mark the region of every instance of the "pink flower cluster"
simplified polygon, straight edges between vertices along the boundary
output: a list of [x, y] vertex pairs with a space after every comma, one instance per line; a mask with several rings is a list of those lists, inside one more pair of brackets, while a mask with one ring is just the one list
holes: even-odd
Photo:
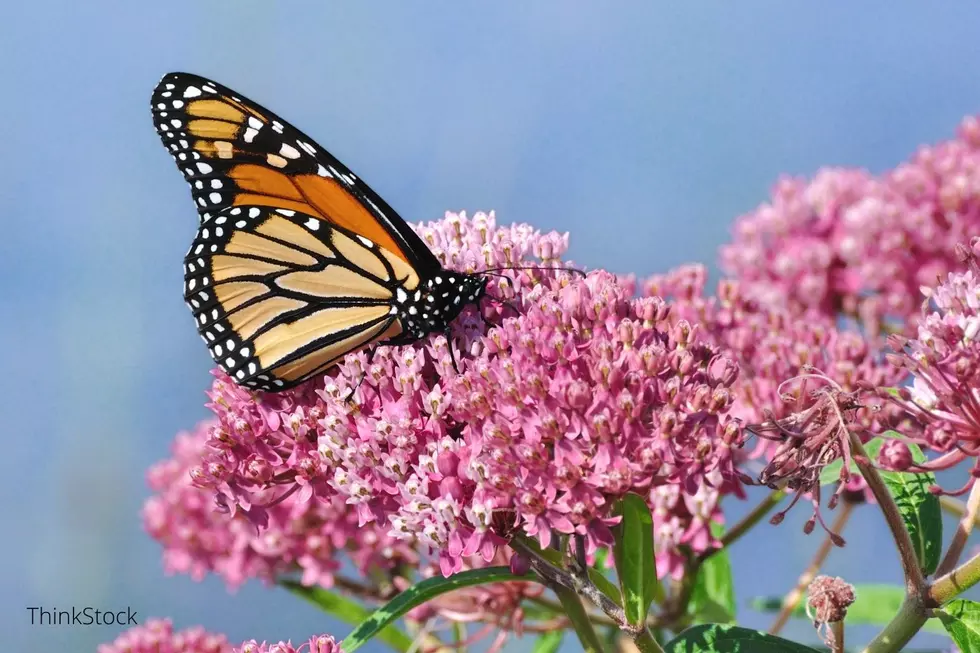
[[264, 642], [260, 644], [254, 640], [243, 642], [241, 646], [233, 647], [224, 635], [208, 633], [202, 627], [194, 627], [181, 631], [175, 632], [170, 619], [149, 619], [146, 623], [129, 629], [120, 634], [113, 642], [99, 646], [98, 653], [343, 653], [340, 645], [332, 636], [326, 635], [315, 636], [295, 647], [289, 642], [281, 642], [270, 645]]
[[950, 494], [961, 494], [970, 490], [980, 472], [980, 342], [976, 339], [980, 329], [980, 268], [977, 257], [980, 252], [980, 238], [971, 241], [971, 250], [962, 247], [961, 252], [970, 264], [968, 270], [951, 274], [934, 288], [923, 289], [934, 310], [923, 314], [915, 340], [892, 335], [890, 342], [898, 354], [891, 357], [898, 368], [910, 371], [913, 376], [913, 386], [901, 388], [897, 398], [888, 393], [881, 393], [884, 397], [894, 400], [918, 419], [924, 427], [920, 435], [912, 434], [912, 441], [943, 454], [928, 463], [912, 466], [907, 458], [896, 464], [905, 464], [909, 469], [936, 471], [948, 469], [968, 459], [972, 467], [970, 480], [960, 489]]
[[795, 316], [814, 311], [831, 317], [842, 313], [860, 320], [869, 333], [877, 333], [889, 322], [899, 329], [915, 319], [917, 290], [957, 267], [953, 247], [980, 228], [980, 119], [973, 116], [962, 121], [956, 138], [919, 150], [909, 161], [878, 177], [862, 170], [834, 168], [821, 169], [812, 180], [784, 178], [775, 185], [770, 202], [737, 219], [732, 243], [721, 249], [721, 263], [726, 272], [742, 282], [743, 291], [767, 305], [788, 307]]
[[169, 619], [150, 619], [145, 623], [122, 632], [113, 642], [98, 646], [98, 653], [233, 653], [233, 648], [224, 635], [210, 634], [200, 627], [194, 627], [181, 631], [175, 632], [172, 623]]
[[[762, 483], [788, 481], [788, 486], [803, 493], [816, 492], [814, 520], [821, 520], [819, 508], [819, 469], [841, 455], [849, 455], [849, 444], [839, 439], [841, 424], [836, 415], [847, 420], [847, 429], [867, 435], [898, 427], [914, 433], [903, 409], [863, 389], [898, 385], [905, 373], [895, 368], [858, 333], [838, 330], [830, 317], [811, 310], [800, 316], [785, 308], [765, 305], [743, 293], [743, 284], [733, 280], [721, 280], [714, 295], [705, 295], [706, 269], [699, 265], [688, 265], [646, 280], [645, 293], [671, 299], [671, 320], [687, 320], [698, 324], [703, 338], [737, 361], [741, 372], [733, 385], [734, 399], [730, 413], [751, 425], [748, 430], [758, 435], [755, 448], [747, 452], [747, 468], [760, 458], [764, 466], [757, 475]], [[863, 489], [863, 481], [844, 472], [830, 506], [841, 492]], [[677, 537], [677, 527], [694, 528], [698, 525], [679, 520], [674, 512], [675, 527], [666, 531]], [[718, 510], [709, 500], [701, 506], [702, 511]], [[705, 537], [707, 529], [695, 530]]]
[[[308, 502], [295, 495], [276, 502], [272, 493], [264, 513], [267, 527], [260, 532], [241, 513], [231, 517], [216, 510], [214, 494], [194, 485], [191, 474], [215, 446], [223, 446], [229, 437], [216, 420], [200, 423], [193, 432], [178, 434], [173, 447], [173, 458], [154, 465], [148, 473], [149, 486], [157, 493], [144, 504], [143, 514], [144, 528], [164, 546], [164, 563], [167, 573], [186, 573], [200, 581], [209, 571], [220, 575], [232, 589], [251, 577], [271, 583], [281, 576], [300, 570], [304, 584], [331, 587], [343, 553], [364, 575], [373, 570], [387, 570], [402, 562], [413, 564], [419, 558], [406, 542], [393, 540], [385, 531], [372, 525], [361, 528], [342, 500]], [[241, 392], [218, 381], [215, 396], [218, 403], [227, 399], [221, 388], [233, 393]]]
[[[590, 549], [610, 542], [611, 506], [627, 491], [649, 494], [658, 486], [673, 485], [694, 496], [705, 484], [725, 490], [737, 484], [732, 455], [742, 439], [740, 424], [729, 416], [739, 366], [702, 338], [696, 326], [684, 320], [668, 321], [669, 307], [654, 298], [635, 299], [633, 285], [602, 272], [583, 279], [567, 272], [513, 269], [490, 283], [489, 299], [482, 313], [472, 309], [457, 321], [453, 338], [462, 372], [454, 373], [446, 339], [440, 336], [414, 346], [377, 349], [371, 360], [363, 353], [350, 356], [333, 375], [280, 395], [256, 395], [218, 376], [210, 405], [218, 418], [202, 461], [192, 472], [194, 485], [214, 492], [232, 515], [245, 514], [268, 533], [275, 509], [286, 504], [291, 511], [347, 510], [365, 530], [438, 551], [443, 574], [460, 569], [466, 557], [478, 554], [489, 561], [512, 533], [523, 532], [549, 544], [553, 533], [586, 535]], [[464, 270], [527, 265], [556, 266], [567, 245], [567, 236], [541, 234], [524, 225], [498, 229], [492, 215], [477, 214], [471, 221], [459, 214], [420, 228], [421, 235], [449, 266]], [[354, 408], [342, 399], [359, 383]]]

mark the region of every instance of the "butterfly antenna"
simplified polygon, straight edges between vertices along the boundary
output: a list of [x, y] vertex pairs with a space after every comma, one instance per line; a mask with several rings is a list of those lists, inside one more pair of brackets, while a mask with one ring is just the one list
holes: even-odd
[[506, 266], [478, 271], [478, 273], [494, 273], [506, 270], [520, 270], [539, 271], [543, 270], [562, 271], [580, 275], [584, 278], [586, 274], [584, 271], [573, 268], [557, 266]]

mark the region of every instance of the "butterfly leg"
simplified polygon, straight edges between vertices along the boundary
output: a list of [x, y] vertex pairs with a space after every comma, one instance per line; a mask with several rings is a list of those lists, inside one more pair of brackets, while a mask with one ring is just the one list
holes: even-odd
[[447, 344], [451, 359], [454, 371], [459, 375], [459, 369], [457, 361], [453, 347], [453, 341], [451, 328], [448, 324], [444, 330], [444, 334], [447, 340]]
[[367, 363], [361, 373], [360, 377], [357, 382], [348, 392], [344, 399], [344, 402], [354, 404], [353, 399], [354, 395], [365, 379], [368, 374], [368, 371], [372, 362], [375, 351], [374, 347], [366, 350]]

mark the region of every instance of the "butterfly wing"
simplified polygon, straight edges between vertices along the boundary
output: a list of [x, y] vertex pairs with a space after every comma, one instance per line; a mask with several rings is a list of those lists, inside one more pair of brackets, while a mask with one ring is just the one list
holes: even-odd
[[347, 354], [379, 341], [397, 338], [402, 332], [392, 297], [410, 281], [417, 285], [416, 273], [400, 257], [365, 238], [324, 221], [320, 217], [290, 209], [275, 209], [262, 205], [227, 206], [202, 225], [185, 259], [185, 300], [195, 316], [199, 331], [217, 364], [241, 385], [269, 391], [281, 391], [325, 371]]
[[185, 73], [170, 73], [164, 77], [153, 92], [151, 103], [154, 123], [164, 144], [188, 181], [202, 221], [206, 223], [229, 207], [255, 206], [286, 209], [302, 213], [368, 239], [407, 264], [425, 278], [437, 274], [442, 266], [421, 239], [387, 203], [326, 150], [270, 111], [217, 83], [201, 77]]

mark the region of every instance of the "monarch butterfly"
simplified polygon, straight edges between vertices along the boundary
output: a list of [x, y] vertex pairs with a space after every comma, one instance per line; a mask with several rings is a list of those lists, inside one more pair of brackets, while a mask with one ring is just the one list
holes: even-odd
[[466, 306], [479, 303], [486, 293], [487, 276], [445, 270], [423, 241], [389, 205], [325, 149], [267, 109], [208, 79], [185, 73], [169, 73], [159, 82], [151, 98], [153, 120], [161, 139], [187, 180], [200, 216], [199, 230], [184, 260], [184, 297], [215, 362], [236, 382], [249, 388], [275, 392], [291, 388], [337, 364], [346, 354], [377, 344], [396, 345], [416, 342], [435, 332], [448, 333], [451, 324]]

